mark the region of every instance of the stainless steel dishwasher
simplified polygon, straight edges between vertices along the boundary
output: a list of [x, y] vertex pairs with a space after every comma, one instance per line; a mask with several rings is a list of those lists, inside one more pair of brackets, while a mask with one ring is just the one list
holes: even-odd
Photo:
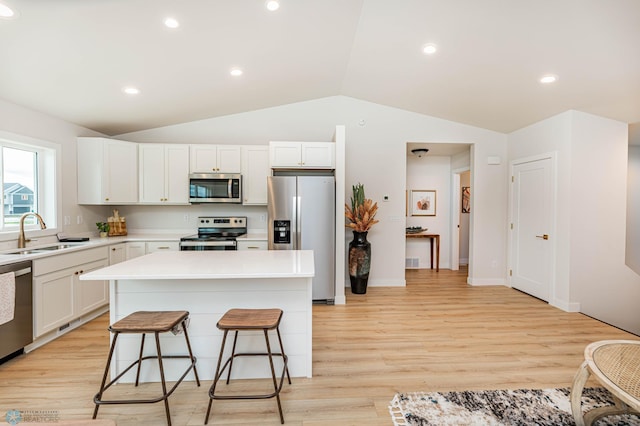
[[27, 345], [33, 342], [33, 312], [32, 281], [32, 261], [24, 261], [0, 266], [0, 275], [9, 272], [14, 272], [15, 276], [15, 307], [13, 320], [0, 325], [0, 362], [12, 355], [22, 353], [22, 349]]

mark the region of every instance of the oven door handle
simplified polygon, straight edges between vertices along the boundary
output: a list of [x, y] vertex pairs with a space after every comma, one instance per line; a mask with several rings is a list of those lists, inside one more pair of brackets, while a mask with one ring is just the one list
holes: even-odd
[[207, 246], [236, 246], [236, 241], [181, 241], [180, 246], [188, 247]]

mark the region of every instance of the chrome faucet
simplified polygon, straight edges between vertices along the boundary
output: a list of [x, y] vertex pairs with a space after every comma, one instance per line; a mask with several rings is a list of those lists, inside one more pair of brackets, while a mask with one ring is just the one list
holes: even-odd
[[46, 225], [42, 218], [38, 213], [33, 212], [29, 212], [23, 214], [20, 219], [19, 230], [18, 244], [18, 248], [25, 248], [27, 242], [31, 241], [30, 239], [26, 239], [25, 237], [24, 224], [25, 218], [31, 215], [35, 216], [40, 222], [41, 229], [46, 229]]

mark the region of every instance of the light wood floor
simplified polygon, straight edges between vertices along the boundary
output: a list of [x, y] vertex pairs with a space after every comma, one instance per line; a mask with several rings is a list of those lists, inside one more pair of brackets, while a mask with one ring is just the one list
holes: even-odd
[[[314, 305], [313, 318], [313, 379], [294, 378], [292, 386], [285, 385], [282, 395], [286, 425], [390, 425], [387, 405], [396, 392], [483, 389], [569, 387], [582, 358], [584, 347], [592, 341], [608, 339], [635, 339], [639, 338], [578, 313], [565, 313], [539, 300], [505, 287], [471, 287], [466, 285], [466, 272], [408, 270], [406, 288], [369, 288], [367, 295], [352, 295], [347, 289], [347, 306]], [[91, 418], [93, 408], [92, 398], [98, 388], [108, 348], [108, 319], [106, 315], [37, 350], [0, 366], [0, 420], [9, 409], [28, 410], [56, 410], [61, 420]], [[260, 401], [215, 401], [209, 424], [279, 424], [275, 400]], [[170, 398], [173, 425], [202, 425], [207, 405], [209, 381], [198, 389], [193, 382], [184, 382]], [[123, 406], [103, 406], [98, 417], [115, 420], [119, 426], [165, 424], [162, 404]], [[231, 385], [238, 389], [264, 388], [265, 381], [238, 381]], [[119, 385], [114, 389], [122, 395], [134, 391], [130, 385]], [[155, 392], [158, 384], [145, 385], [133, 392]]]

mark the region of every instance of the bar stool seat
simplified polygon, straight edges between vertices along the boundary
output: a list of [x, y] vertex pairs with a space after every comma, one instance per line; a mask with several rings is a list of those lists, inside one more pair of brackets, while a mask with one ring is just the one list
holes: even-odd
[[[111, 325], [108, 330], [114, 334], [99, 392], [94, 397], [95, 408], [92, 419], [96, 419], [99, 407], [104, 404], [136, 404], [153, 403], [164, 401], [167, 424], [171, 426], [171, 421], [168, 398], [193, 368], [197, 386], [201, 386], [196, 367], [196, 359], [193, 355], [187, 331], [187, 324], [189, 315], [189, 311], [137, 311]], [[140, 370], [143, 360], [158, 359], [162, 389], [162, 394], [158, 397], [147, 399], [123, 399], [109, 400], [103, 399], [103, 393], [132, 368], [137, 365], [135, 386], [139, 385]], [[117, 339], [120, 334], [142, 334], [138, 359], [132, 363], [107, 384], [106, 382]], [[162, 355], [160, 344], [159, 334], [170, 331], [183, 332], [189, 355]], [[177, 358], [185, 358], [190, 360], [190, 364], [183, 374], [171, 389], [167, 391], [162, 359], [175, 359]], [[151, 333], [155, 334], [156, 350], [156, 355], [143, 356], [145, 336]]]
[[[289, 385], [291, 381], [288, 368], [288, 358], [284, 351], [280, 333], [279, 326], [283, 313], [282, 309], [231, 309], [225, 313], [217, 323], [217, 328], [224, 331], [223, 337], [214, 380], [209, 390], [209, 402], [204, 424], [208, 424], [213, 399], [223, 400], [244, 399], [267, 399], [276, 397], [281, 423], [285, 424], [280, 399], [280, 394], [286, 373]], [[233, 360], [241, 356], [268, 356], [274, 389], [273, 393], [252, 395], [220, 395], [215, 393], [217, 384], [224, 371], [228, 367], [226, 384], [229, 384]], [[235, 353], [238, 331], [263, 330], [267, 351], [259, 353]], [[221, 368], [228, 332], [235, 331], [231, 354]], [[275, 329], [280, 347], [280, 352], [272, 352], [267, 331]], [[283, 358], [283, 367], [279, 382], [276, 376], [273, 360], [274, 355]]]

